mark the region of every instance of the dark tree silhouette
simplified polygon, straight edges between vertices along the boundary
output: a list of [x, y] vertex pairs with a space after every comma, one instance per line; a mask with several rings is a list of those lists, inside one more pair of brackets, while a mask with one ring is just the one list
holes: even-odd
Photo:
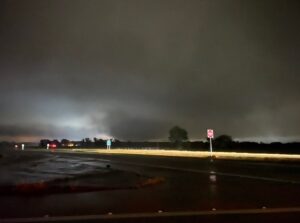
[[174, 127], [170, 129], [169, 134], [169, 139], [173, 144], [174, 142], [176, 146], [180, 146], [183, 142], [188, 140], [188, 134], [186, 130], [177, 126], [174, 126]]
[[41, 147], [45, 147], [48, 145], [46, 144], [50, 144], [51, 141], [48, 139], [41, 139], [39, 145]]
[[51, 144], [55, 144], [58, 148], [59, 147], [61, 146], [60, 142], [56, 139], [54, 139], [51, 143]]
[[217, 137], [216, 137], [213, 142], [214, 143], [214, 147], [223, 149], [227, 149], [231, 147], [233, 145], [233, 141], [231, 136], [227, 135], [221, 135]]
[[92, 147], [94, 144], [91, 139], [87, 137], [87, 138], [82, 139], [82, 140], [81, 142], [82, 146], [87, 147]]
[[67, 146], [70, 142], [70, 140], [66, 139], [62, 139], [61, 142], [62, 147], [63, 146]]
[[94, 145], [97, 147], [106, 147], [106, 141], [102, 139], [97, 139], [99, 138], [94, 137]]

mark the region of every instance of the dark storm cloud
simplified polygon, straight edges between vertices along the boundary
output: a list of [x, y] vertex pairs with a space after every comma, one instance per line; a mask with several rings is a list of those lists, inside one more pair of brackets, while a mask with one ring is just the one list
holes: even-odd
[[153, 118], [149, 117], [149, 115], [145, 117], [145, 115], [138, 115], [133, 112], [131, 114], [123, 112], [112, 112], [108, 117], [108, 121], [107, 125], [110, 126], [109, 131], [110, 135], [116, 135], [120, 138], [130, 140], [139, 140], [141, 141], [147, 139], [160, 139], [169, 131], [168, 127], [172, 124], [165, 120], [157, 118], [158, 117]]
[[86, 135], [98, 134], [111, 135], [120, 139], [141, 140], [167, 138], [167, 130], [174, 125], [180, 125], [189, 131], [191, 138], [203, 138], [207, 127], [215, 128], [217, 133], [228, 133], [237, 138], [258, 138], [263, 140], [281, 138], [300, 138], [299, 119], [300, 106], [299, 45], [299, 3], [295, 1], [205, 1], [117, 1], [1, 1], [0, 26], [0, 65], [1, 79], [0, 100], [1, 110], [0, 121], [3, 125], [26, 126], [29, 135], [41, 135], [37, 125], [54, 125], [57, 132], [65, 126], [70, 126], [69, 137], [80, 137], [78, 128], [86, 129]]
[[26, 138], [30, 138], [34, 137], [39, 138], [46, 138], [44, 137], [53, 138], [63, 138], [75, 136], [79, 134], [84, 136], [85, 132], [87, 132], [86, 129], [82, 128], [74, 128], [63, 126], [65, 127], [59, 127], [51, 125], [18, 125], [1, 125], [0, 128], [0, 135], [5, 139], [11, 139], [19, 137]]

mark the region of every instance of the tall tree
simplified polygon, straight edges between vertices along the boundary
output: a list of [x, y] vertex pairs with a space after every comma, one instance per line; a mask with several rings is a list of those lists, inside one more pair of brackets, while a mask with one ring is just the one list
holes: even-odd
[[169, 140], [174, 143], [178, 146], [182, 144], [183, 142], [188, 140], [188, 134], [186, 130], [178, 126], [175, 126], [169, 130]]

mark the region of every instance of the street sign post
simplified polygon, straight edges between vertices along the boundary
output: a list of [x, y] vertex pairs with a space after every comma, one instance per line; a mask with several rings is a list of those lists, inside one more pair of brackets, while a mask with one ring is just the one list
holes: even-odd
[[212, 158], [212, 138], [214, 138], [214, 130], [212, 129], [207, 129], [207, 138], [211, 139], [210, 140], [210, 152]]
[[110, 149], [111, 147], [111, 143], [112, 143], [111, 139], [109, 139], [106, 141], [107, 149]]

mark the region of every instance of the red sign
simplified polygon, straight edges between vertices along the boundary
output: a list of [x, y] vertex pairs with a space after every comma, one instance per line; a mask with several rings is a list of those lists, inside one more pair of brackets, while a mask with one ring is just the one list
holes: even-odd
[[214, 138], [214, 133], [213, 129], [207, 129], [207, 137], [210, 138]]

